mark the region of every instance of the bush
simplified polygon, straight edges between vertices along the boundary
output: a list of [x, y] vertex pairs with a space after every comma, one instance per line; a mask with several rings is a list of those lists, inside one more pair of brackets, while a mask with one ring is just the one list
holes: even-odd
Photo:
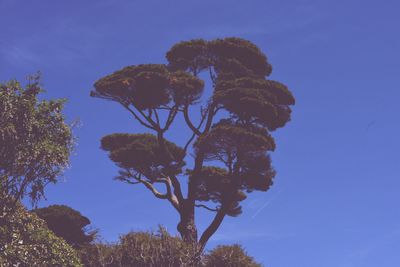
[[76, 252], [62, 239], [58, 237], [48, 229], [45, 222], [34, 214], [27, 211], [19, 203], [13, 213], [4, 213], [0, 214], [0, 266], [4, 267], [13, 266], [44, 266], [82, 266]]
[[161, 228], [156, 232], [132, 232], [122, 236], [117, 244], [107, 244], [99, 242], [81, 250], [81, 260], [84, 265], [90, 267], [129, 267], [133, 266], [138, 267], [192, 267], [196, 266], [201, 267], [262, 267], [251, 258], [240, 245], [230, 245], [218, 246], [207, 254], [203, 254], [199, 255], [196, 247], [186, 244], [181, 238], [172, 236], [167, 233], [165, 229]]
[[121, 260], [122, 266], [195, 266], [196, 245], [189, 245], [183, 242], [181, 238], [169, 235], [165, 229], [161, 228], [157, 233], [139, 232], [132, 232], [122, 237], [120, 242]]
[[98, 231], [88, 231], [88, 227], [91, 223], [89, 219], [81, 214], [81, 213], [65, 205], [51, 205], [51, 206], [43, 208], [31, 210], [38, 216], [45, 221], [49, 229], [54, 232], [57, 236], [62, 238], [70, 245], [74, 248], [78, 248], [82, 246], [87, 245], [93, 241], [97, 232]]
[[111, 267], [115, 266], [117, 267], [122, 265], [116, 263], [120, 261], [119, 258], [120, 258], [117, 245], [111, 244], [107, 244], [98, 242], [94, 244], [90, 244], [86, 246], [82, 247], [78, 250], [81, 261], [84, 266], [91, 267]]
[[199, 265], [200, 257], [196, 257], [197, 250], [195, 245], [188, 245], [179, 238], [169, 235], [165, 229], [161, 228], [156, 232], [132, 232], [122, 236], [117, 244], [110, 245], [110, 244], [99, 243], [85, 248], [81, 250], [81, 258], [85, 266], [93, 267], [97, 266], [106, 267], [126, 267], [130, 266], [141, 267], [157, 267], [161, 266], [166, 267], [185, 266], [190, 267]]
[[222, 245], [218, 246], [205, 256], [205, 267], [259, 267], [263, 266], [257, 263], [256, 263], [252, 257], [248, 255], [244, 249], [239, 245], [234, 245], [226, 246], [228, 245]]

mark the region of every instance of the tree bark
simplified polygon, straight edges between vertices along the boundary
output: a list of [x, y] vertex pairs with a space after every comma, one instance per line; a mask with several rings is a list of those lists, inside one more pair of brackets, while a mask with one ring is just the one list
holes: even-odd
[[201, 250], [203, 250], [211, 236], [215, 233], [221, 224], [226, 214], [225, 208], [221, 206], [220, 210], [219, 210], [211, 223], [204, 232], [201, 237], [199, 241], [200, 247], [201, 245]]
[[191, 203], [191, 202], [187, 200], [182, 203], [180, 215], [180, 221], [177, 227], [177, 229], [179, 232], [183, 240], [188, 243], [193, 243], [191, 244], [197, 243], [197, 228], [196, 228], [194, 212], [195, 210], [194, 203]]

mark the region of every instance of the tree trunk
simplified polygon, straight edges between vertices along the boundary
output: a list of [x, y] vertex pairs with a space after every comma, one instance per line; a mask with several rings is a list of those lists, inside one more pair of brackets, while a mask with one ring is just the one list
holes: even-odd
[[217, 213], [211, 224], [209, 225], [202, 235], [199, 241], [199, 243], [202, 251], [204, 249], [208, 241], [213, 234], [217, 231], [221, 224], [226, 214], [226, 211], [224, 207], [221, 207], [219, 211]]
[[179, 232], [182, 238], [185, 242], [192, 243], [192, 244], [197, 243], [197, 230], [195, 222], [194, 209], [194, 203], [190, 203], [189, 201], [185, 201], [180, 213], [180, 221], [177, 227], [177, 229]]

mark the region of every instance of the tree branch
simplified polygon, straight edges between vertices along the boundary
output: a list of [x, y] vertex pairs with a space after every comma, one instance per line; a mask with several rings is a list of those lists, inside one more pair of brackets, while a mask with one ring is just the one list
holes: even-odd
[[221, 224], [226, 214], [226, 211], [223, 204], [220, 209], [218, 211], [210, 225], [207, 228], [203, 233], [200, 238], [199, 243], [201, 247], [201, 250], [203, 250], [210, 237], [215, 233]]
[[143, 111], [142, 111], [134, 105], [133, 105], [137, 111], [138, 112], [145, 118], [148, 123], [150, 123], [150, 124], [153, 128], [154, 129], [157, 131], [161, 130], [159, 129], [159, 125], [156, 123], [149, 117], [144, 114]]
[[174, 193], [177, 198], [179, 203], [181, 203], [185, 200], [184, 199], [182, 192], [180, 183], [177, 178], [173, 175], [172, 175], [170, 176], [169, 176], [171, 180], [172, 185], [174, 189]]
[[204, 208], [210, 211], [217, 212], [218, 212], [219, 209], [217, 208], [211, 208], [205, 205], [201, 204], [195, 204], [195, 207], [199, 207]]
[[193, 132], [193, 133], [197, 135], [201, 135], [201, 132], [194, 126], [189, 117], [188, 110], [188, 104], [184, 106], [183, 113], [185, 121], [189, 127]]
[[[180, 203], [178, 198], [172, 190], [173, 185], [171, 180], [170, 177], [166, 176], [164, 177], [166, 178], [157, 179], [158, 182], [161, 182], [165, 184], [167, 189], [167, 194], [166, 192], [167, 198], [173, 206], [179, 213], [180, 209]], [[175, 187], [174, 189], [176, 189]]]
[[216, 82], [216, 78], [214, 73], [212, 71], [211, 65], [209, 68], [209, 72], [211, 80], [212, 81], [214, 86], [215, 86]]
[[[174, 186], [174, 192], [172, 192], [172, 188], [174, 183], [173, 180], [177, 178], [172, 179], [164, 174], [160, 174], [164, 177], [160, 178], [156, 178], [146, 177], [149, 181], [142, 179], [142, 173], [137, 172], [133, 174], [130, 170], [124, 170], [120, 172], [120, 176], [118, 176], [114, 179], [120, 180], [132, 185], [141, 183], [145, 185], [157, 198], [170, 200], [169, 201], [178, 212], [180, 212], [180, 203], [181, 203], [179, 198], [183, 199], [182, 194], [180, 191], [180, 185], [178, 181], [179, 187], [175, 188]], [[157, 183], [157, 182], [165, 184], [166, 188], [166, 193], [164, 194], [160, 193], [154, 186], [153, 183]], [[175, 194], [175, 192], [178, 192], [178, 198]], [[133, 181], [129, 179], [129, 178], [135, 179]], [[179, 188], [179, 193], [178, 191]]]
[[129, 106], [121, 102], [120, 102], [124, 108], [128, 110], [135, 118], [135, 119], [139, 121], [139, 123], [146, 127], [151, 129], [156, 130], [154, 127], [144, 122], [130, 107], [129, 109]]
[[160, 121], [157, 110], [155, 109], [154, 108], [154, 112], [157, 124], [160, 125]]
[[207, 120], [206, 125], [203, 132], [200, 134], [204, 134], [207, 133], [210, 129], [211, 128], [213, 119], [216, 113], [215, 108], [215, 104], [211, 103], [209, 108], [208, 111]]
[[137, 180], [139, 181], [147, 187], [157, 198], [164, 199], [168, 199], [168, 192], [165, 194], [163, 194], [158, 191], [157, 190], [150, 182], [140, 179]]
[[172, 123], [174, 119], [177, 114], [178, 110], [177, 106], [174, 106], [170, 111], [164, 128], [162, 130], [163, 132], [167, 131], [170, 126]]
[[[184, 148], [185, 153], [186, 153], [188, 148], [190, 144], [194, 139], [196, 135], [196, 133], [193, 133], [192, 135], [185, 145]], [[202, 114], [202, 117], [200, 122], [197, 128], [196, 128], [199, 132], [199, 130], [201, 127], [206, 117], [205, 114]]]

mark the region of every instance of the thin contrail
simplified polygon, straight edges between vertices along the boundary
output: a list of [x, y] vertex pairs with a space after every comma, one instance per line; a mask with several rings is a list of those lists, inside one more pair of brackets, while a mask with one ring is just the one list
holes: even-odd
[[274, 195], [271, 199], [264, 203], [264, 205], [257, 210], [253, 215], [251, 218], [253, 219], [266, 207], [274, 200], [276, 199], [278, 195], [283, 191], [281, 190], [277, 192], [278, 193]]

